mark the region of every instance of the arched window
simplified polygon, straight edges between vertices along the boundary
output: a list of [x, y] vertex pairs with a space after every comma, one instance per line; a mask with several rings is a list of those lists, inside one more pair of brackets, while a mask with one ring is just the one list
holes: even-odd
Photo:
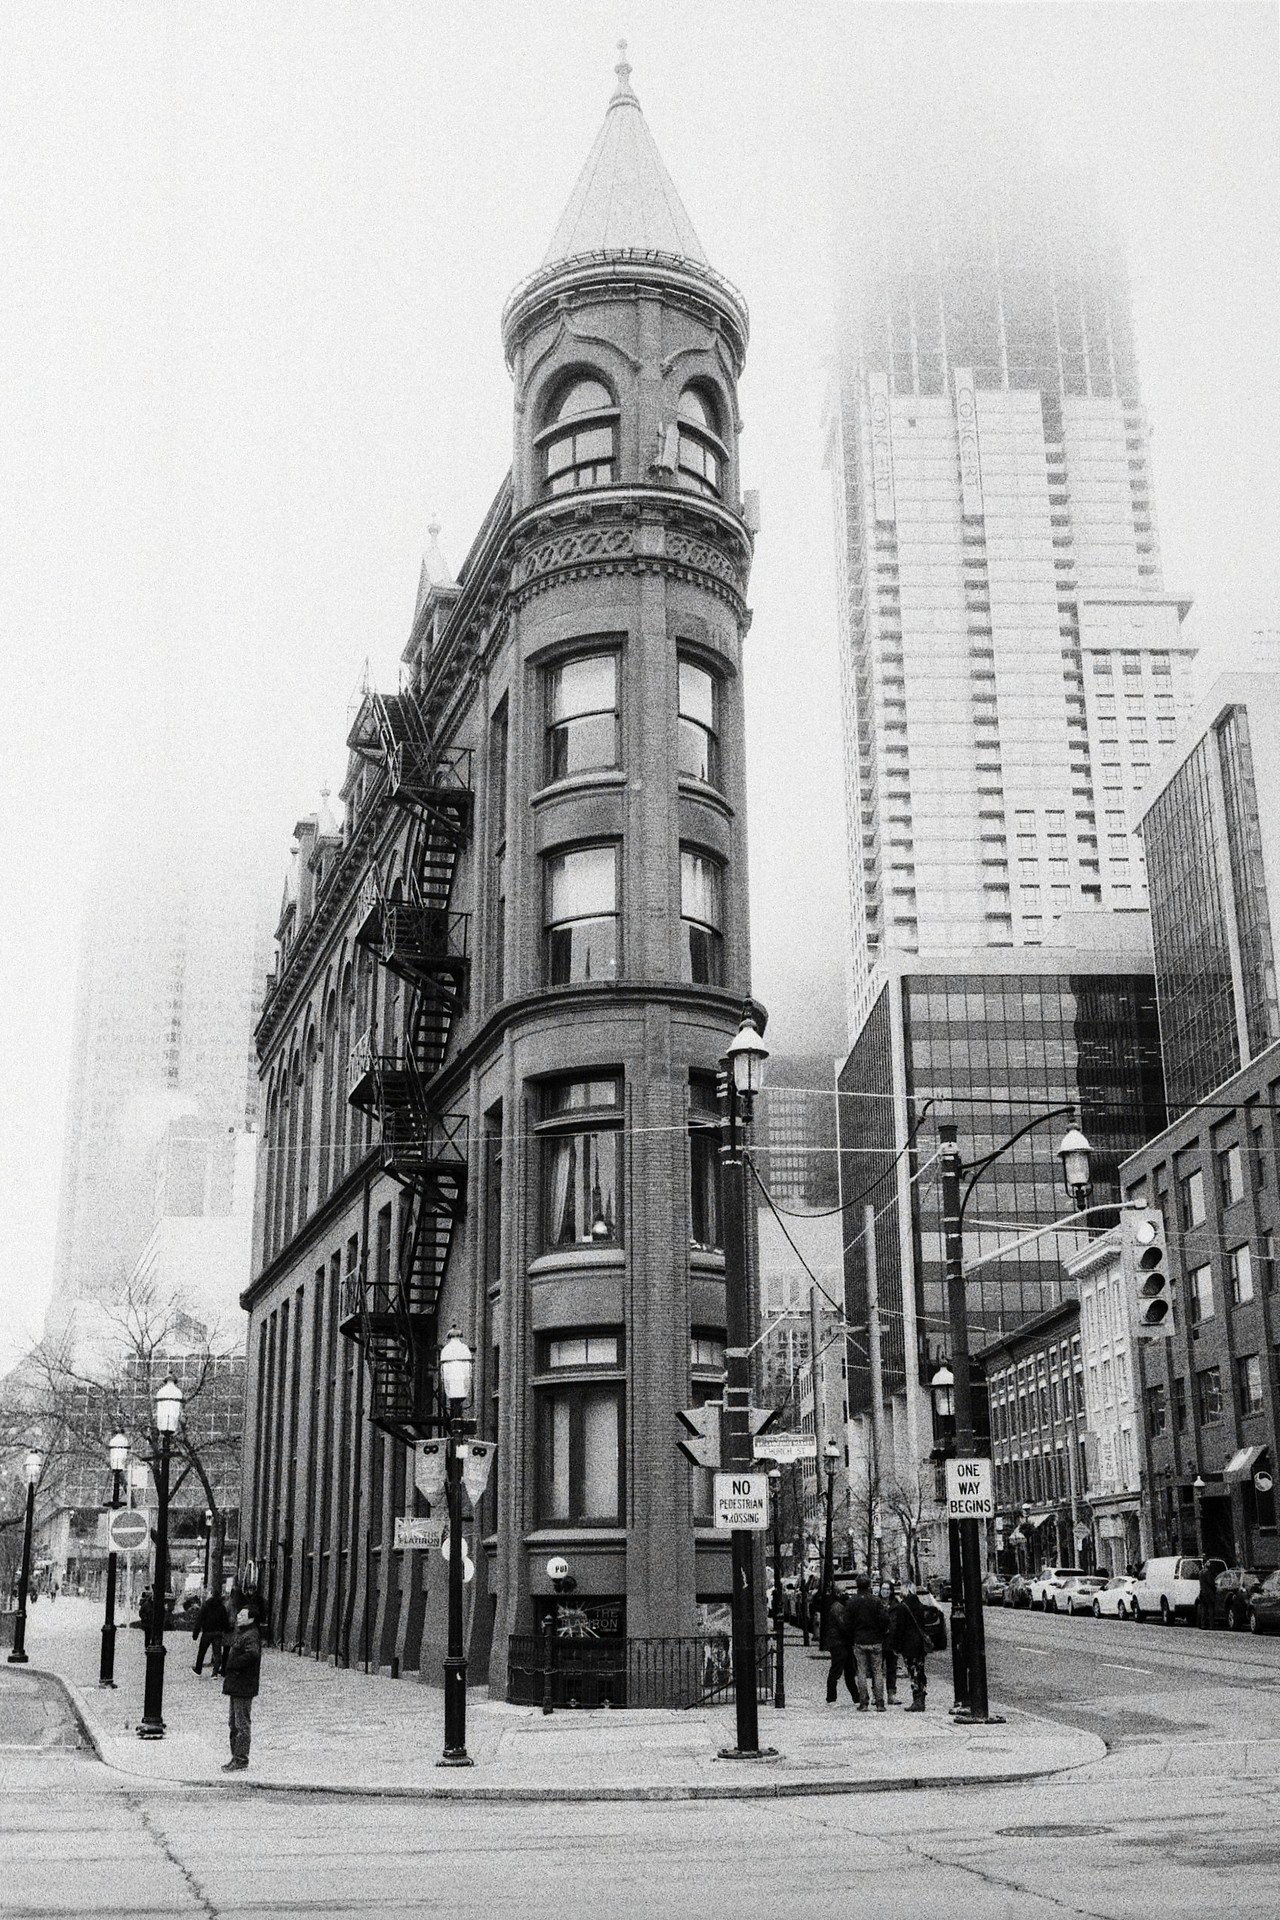
[[345, 1063], [338, 1064], [337, 1015], [337, 993], [331, 990], [327, 1004], [324, 1032], [321, 1107], [321, 1133], [319, 1163], [319, 1198], [323, 1201], [330, 1189], [334, 1164], [334, 1145], [338, 1117], [335, 1107], [335, 1086], [341, 1099], [345, 1084]]
[[317, 1191], [312, 1163], [316, 1085], [317, 1039], [313, 1025], [308, 1032], [304, 1048], [303, 1079], [301, 1089], [302, 1108], [300, 1149], [297, 1175], [299, 1228], [305, 1223], [311, 1208], [312, 1195]]
[[677, 477], [681, 485], [708, 497], [720, 498], [722, 491], [725, 449], [717, 433], [717, 415], [709, 395], [701, 387], [689, 386], [681, 394], [678, 406], [678, 438]]
[[616, 477], [617, 408], [610, 390], [598, 379], [585, 376], [574, 381], [557, 404], [550, 424], [541, 437], [545, 460], [546, 489], [552, 495], [612, 484]]
[[298, 1176], [299, 1156], [299, 1130], [303, 1093], [303, 1074], [301, 1054], [295, 1049], [288, 1077], [289, 1085], [288, 1127], [284, 1174], [284, 1211], [283, 1232], [285, 1244], [293, 1237], [295, 1221], [295, 1198], [301, 1198]]
[[267, 1107], [265, 1183], [264, 1188], [263, 1253], [264, 1263], [272, 1255], [275, 1214], [275, 1182], [278, 1157], [278, 1093], [273, 1086], [269, 1095]]
[[347, 1150], [353, 1115], [347, 1097], [350, 1052], [356, 1037], [354, 1030], [354, 984], [351, 966], [348, 962], [344, 972], [341, 995], [338, 1052], [337, 1090], [334, 1106], [334, 1182], [342, 1178], [347, 1170]]

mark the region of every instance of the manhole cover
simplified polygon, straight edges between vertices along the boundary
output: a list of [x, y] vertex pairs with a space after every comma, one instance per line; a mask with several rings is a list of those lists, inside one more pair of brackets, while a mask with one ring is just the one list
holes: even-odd
[[1006, 1827], [996, 1830], [1001, 1837], [1040, 1839], [1087, 1837], [1111, 1833], [1115, 1830], [1110, 1825], [1091, 1823], [1034, 1823]]

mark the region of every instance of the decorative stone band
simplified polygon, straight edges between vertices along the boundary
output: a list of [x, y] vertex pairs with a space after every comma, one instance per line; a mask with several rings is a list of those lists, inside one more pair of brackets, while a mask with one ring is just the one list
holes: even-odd
[[653, 528], [646, 528], [643, 538], [636, 527], [614, 524], [559, 529], [529, 543], [512, 561], [511, 596], [517, 605], [563, 580], [623, 571], [655, 572], [688, 579], [728, 601], [740, 621], [746, 620], [746, 568], [736, 557], [711, 540], [668, 527], [655, 538]]

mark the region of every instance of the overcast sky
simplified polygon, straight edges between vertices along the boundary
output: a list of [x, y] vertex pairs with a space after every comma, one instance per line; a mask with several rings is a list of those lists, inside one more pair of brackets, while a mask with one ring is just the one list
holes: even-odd
[[744, 481], [763, 493], [748, 664], [755, 973], [781, 1045], [839, 1048], [844, 904], [833, 568], [820, 427], [827, 338], [828, 119], [839, 127], [841, 164], [856, 164], [861, 99], [899, 99], [904, 125], [941, 98], [1029, 120], [1047, 151], [1095, 166], [1129, 237], [1167, 584], [1195, 593], [1198, 639], [1219, 647], [1277, 615], [1277, 23], [1272, 5], [1003, 7], [594, 4], [353, 4], [16, 4], [0, 23], [0, 690], [4, 703], [5, 907], [0, 965], [0, 1292], [12, 1326], [38, 1324], [51, 1271], [80, 905], [88, 879], [162, 807], [247, 813], [285, 862], [292, 824], [342, 772], [347, 703], [366, 656], [389, 684], [409, 625], [426, 525], [435, 511], [456, 565], [508, 466], [512, 418], [497, 321], [507, 292], [539, 260], [608, 104], [618, 33], [628, 35], [635, 89], [709, 256], [748, 296], [753, 340], [742, 392]]

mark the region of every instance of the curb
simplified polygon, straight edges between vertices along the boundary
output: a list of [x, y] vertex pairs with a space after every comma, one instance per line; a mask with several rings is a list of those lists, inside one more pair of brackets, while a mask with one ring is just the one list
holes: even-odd
[[102, 1764], [111, 1766], [72, 1685], [59, 1674], [50, 1669], [31, 1666], [28, 1670], [53, 1683], [64, 1697], [83, 1740]]

